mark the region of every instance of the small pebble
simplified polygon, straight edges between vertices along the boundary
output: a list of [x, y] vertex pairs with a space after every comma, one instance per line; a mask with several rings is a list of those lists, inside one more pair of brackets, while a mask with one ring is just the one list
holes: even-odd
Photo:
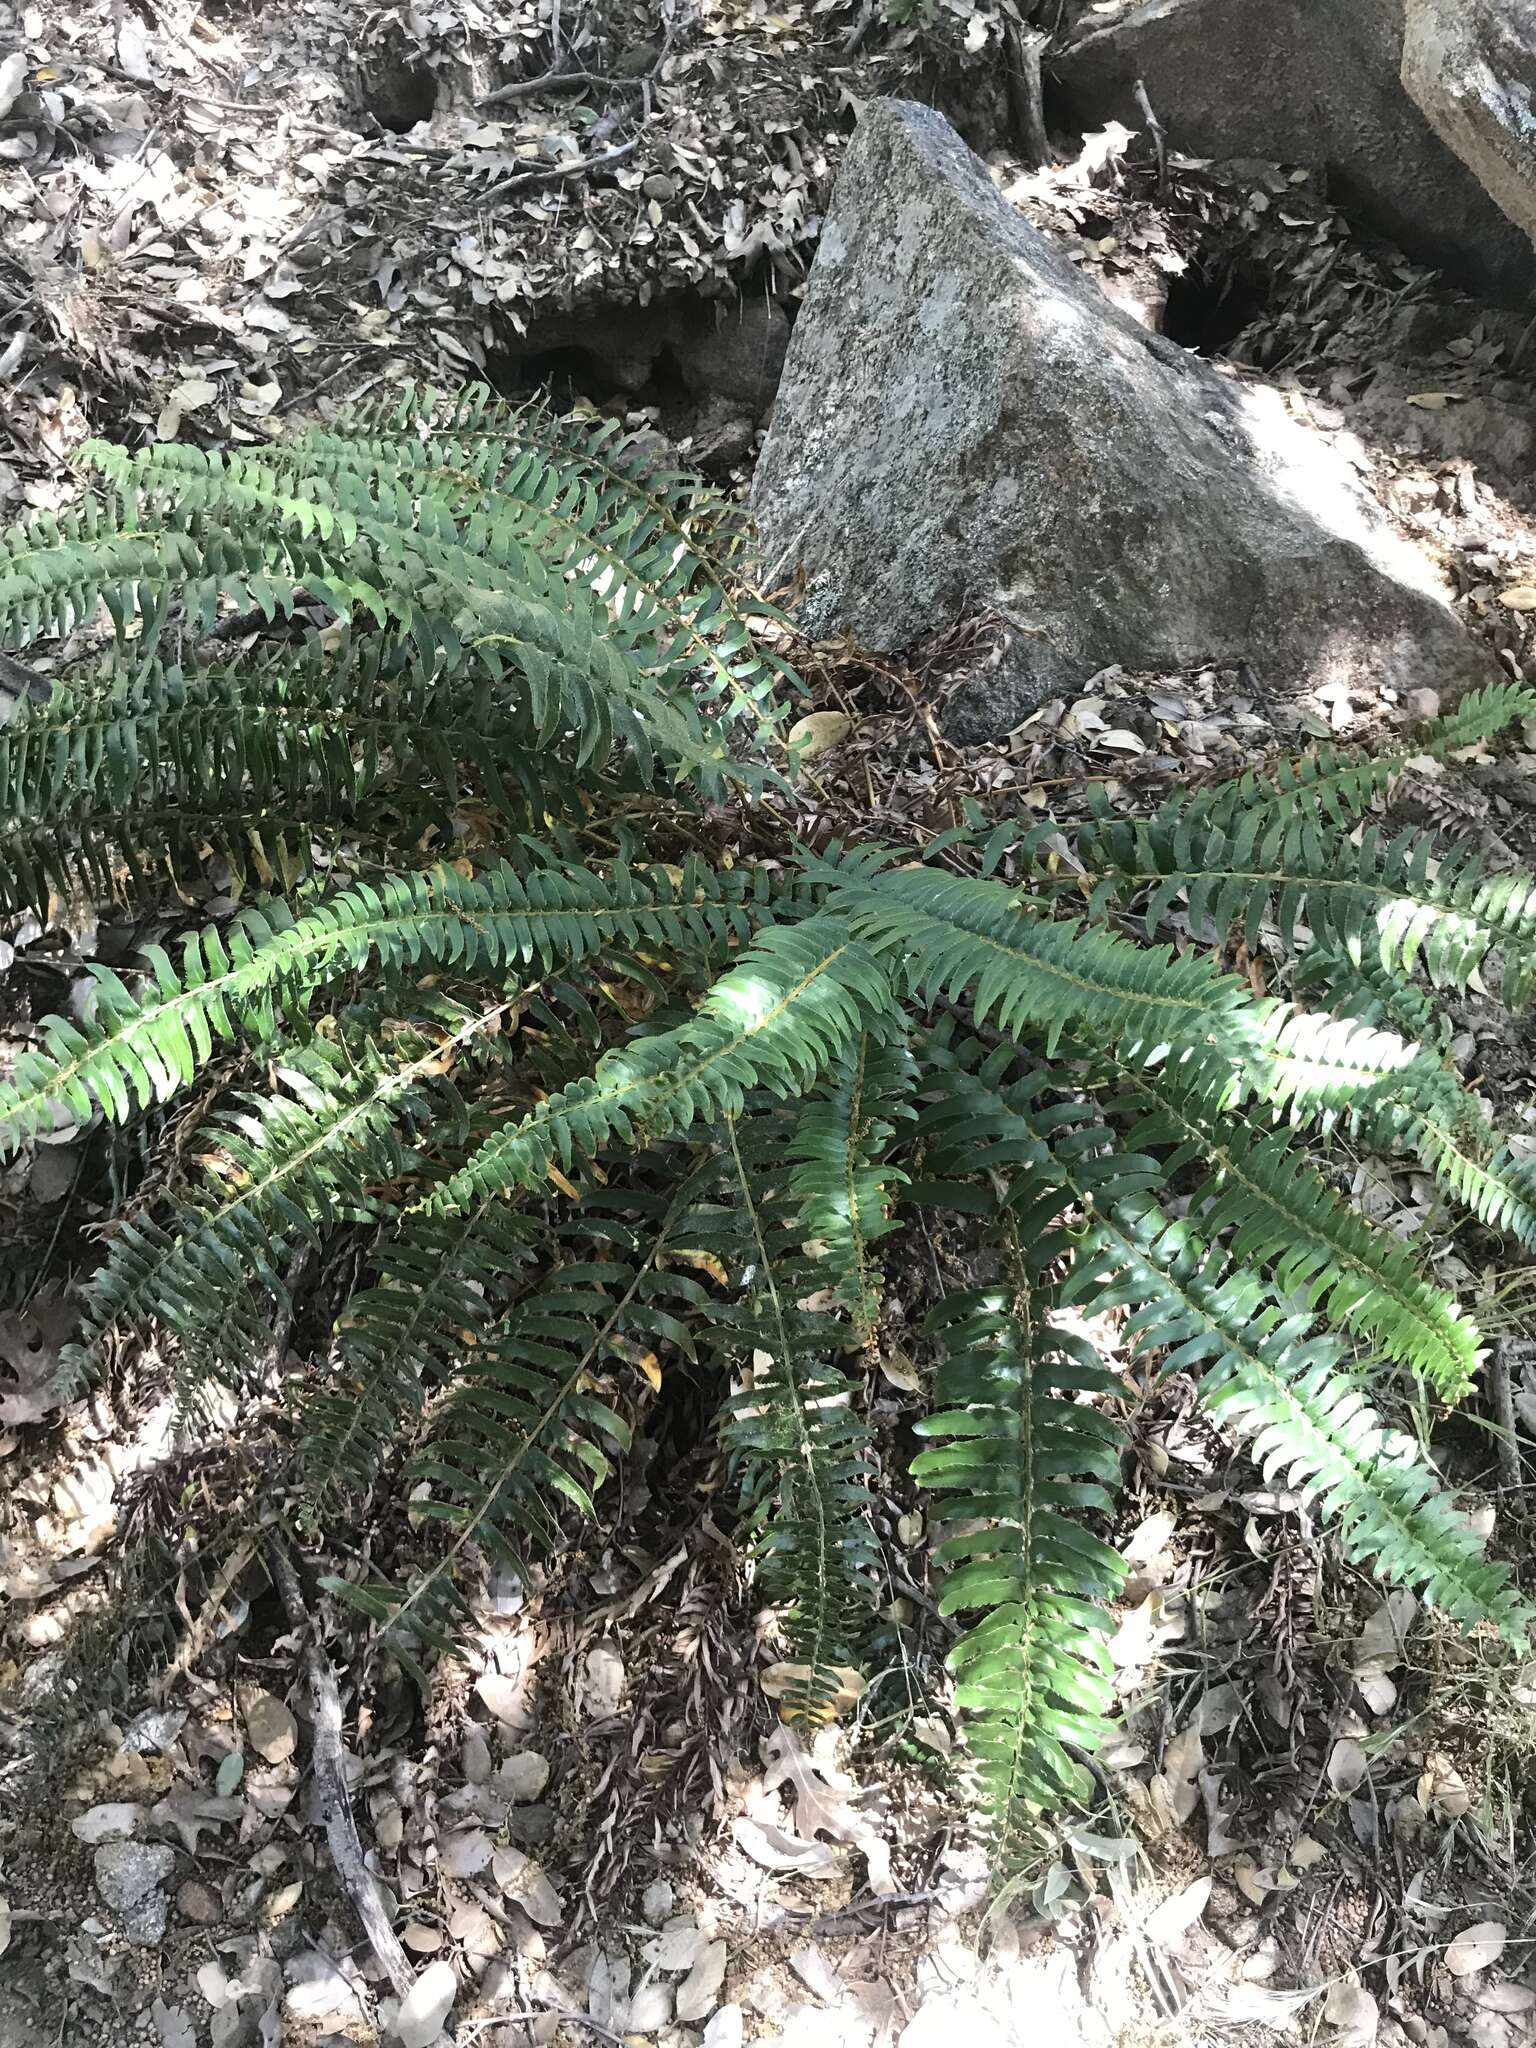
[[1441, 704], [1438, 692], [1431, 688], [1424, 687], [1411, 690], [1406, 694], [1405, 707], [1408, 717], [1416, 723], [1432, 720], [1440, 716]]
[[222, 1907], [219, 1897], [209, 1886], [195, 1880], [189, 1880], [181, 1885], [176, 1896], [177, 1911], [183, 1919], [201, 1925], [216, 1925], [222, 1915]]

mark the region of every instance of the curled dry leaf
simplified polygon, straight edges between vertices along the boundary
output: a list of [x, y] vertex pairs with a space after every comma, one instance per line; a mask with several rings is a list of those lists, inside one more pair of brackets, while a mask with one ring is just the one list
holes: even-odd
[[1362, 1745], [1352, 1737], [1342, 1737], [1334, 1743], [1327, 1765], [1328, 1780], [1333, 1790], [1340, 1795], [1347, 1795], [1355, 1791], [1364, 1781], [1368, 1772], [1368, 1761]]
[[559, 1895], [539, 1865], [520, 1851], [510, 1847], [495, 1848], [492, 1864], [493, 1877], [503, 1894], [518, 1904], [527, 1916], [541, 1926], [552, 1927], [559, 1925], [563, 1916], [563, 1905]]
[[1502, 1955], [1507, 1939], [1507, 1928], [1502, 1922], [1486, 1921], [1470, 1926], [1450, 1942], [1444, 1954], [1445, 1966], [1453, 1976], [1464, 1977], [1494, 1965]]
[[818, 711], [803, 717], [792, 726], [787, 736], [787, 743], [791, 750], [798, 750], [802, 760], [813, 758], [839, 744], [847, 735], [854, 723], [849, 715], [839, 711]]
[[1196, 1880], [1181, 1892], [1160, 1904], [1147, 1918], [1143, 1928], [1147, 1938], [1163, 1947], [1172, 1948], [1178, 1945], [1185, 1934], [1203, 1914], [1210, 1897], [1213, 1880], [1207, 1875]]
[[284, 1703], [269, 1692], [258, 1688], [244, 1688], [241, 1694], [241, 1707], [251, 1745], [268, 1764], [283, 1763], [293, 1755], [297, 1745], [297, 1724], [292, 1713]]
[[452, 2008], [457, 1993], [457, 1979], [452, 1965], [444, 1960], [427, 1966], [397, 2010], [392, 2033], [400, 2048], [429, 2048], [437, 2039]]
[[807, 1841], [768, 1822], [741, 1817], [733, 1822], [732, 1833], [739, 1847], [762, 1868], [777, 1872], [796, 1871], [811, 1877], [831, 1877], [839, 1866], [831, 1848], [818, 1841]]

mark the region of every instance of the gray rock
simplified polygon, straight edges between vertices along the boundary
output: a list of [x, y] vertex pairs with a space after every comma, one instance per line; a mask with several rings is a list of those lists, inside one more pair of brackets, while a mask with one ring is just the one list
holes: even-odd
[[1008, 622], [1012, 641], [1004, 664], [960, 711], [960, 732], [1000, 733], [1036, 702], [1070, 692], [1112, 663], [1146, 671], [1248, 661], [1263, 684], [1291, 692], [1325, 684], [1439, 687], [1447, 697], [1493, 674], [1488, 656], [1465, 636], [1422, 556], [1390, 528], [1342, 459], [1290, 416], [1278, 391], [1223, 375], [1122, 315], [1006, 202], [942, 116], [913, 103], [872, 102], [844, 161], [753, 488], [770, 586], [803, 569], [802, 625], [813, 635], [847, 632], [873, 650], [892, 650], [992, 607]]
[[[1052, 63], [1060, 84], [1080, 114], [1098, 124], [1110, 116], [1143, 127], [1133, 89], [1141, 78], [1174, 147], [1202, 156], [1266, 158], [1327, 169], [1336, 201], [1419, 259], [1445, 269], [1470, 289], [1495, 297], [1521, 300], [1536, 280], [1536, 257], [1477, 180], [1434, 130], [1404, 88], [1404, 0], [1142, 0], [1106, 24], [1098, 12], [1084, 14], [1079, 37]], [[1476, 13], [1488, 0], [1438, 0], [1445, 14]]]
[[1504, 212], [1530, 235], [1536, 230], [1536, 0], [1407, 0], [1402, 76], [1406, 90], [1439, 135], [1472, 171]]
[[135, 1945], [151, 1946], [163, 1937], [168, 1919], [169, 1901], [163, 1888], [175, 1868], [175, 1851], [167, 1844], [132, 1841], [115, 1841], [102, 1844], [93, 1854], [96, 1891], [118, 1919], [126, 1938]]
[[693, 390], [726, 400], [754, 420], [761, 418], [773, 401], [780, 379], [790, 336], [790, 324], [779, 302], [760, 293], [733, 301], [721, 301], [708, 319], [694, 322], [677, 345], [683, 376]]

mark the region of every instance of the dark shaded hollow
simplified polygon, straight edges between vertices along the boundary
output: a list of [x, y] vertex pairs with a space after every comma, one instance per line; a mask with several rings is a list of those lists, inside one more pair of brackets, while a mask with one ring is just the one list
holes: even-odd
[[1197, 257], [1182, 274], [1170, 279], [1163, 323], [1165, 338], [1205, 358], [1222, 356], [1248, 327], [1268, 310], [1272, 299], [1269, 282], [1253, 265], [1233, 256]]
[[390, 133], [405, 135], [420, 122], [431, 120], [437, 103], [437, 78], [429, 66], [396, 50], [385, 48], [376, 53], [364, 74], [360, 99], [360, 109]]

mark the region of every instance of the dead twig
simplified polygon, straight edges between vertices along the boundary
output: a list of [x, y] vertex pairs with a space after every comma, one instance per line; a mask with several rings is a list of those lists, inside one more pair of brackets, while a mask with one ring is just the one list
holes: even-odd
[[484, 202], [514, 191], [586, 174], [627, 157], [637, 148], [644, 137], [637, 135], [623, 144], [591, 157], [575, 159], [511, 176], [490, 187], [481, 197]]
[[320, 1644], [304, 1600], [296, 1569], [281, 1533], [269, 1525], [264, 1534], [264, 1549], [271, 1576], [293, 1629], [306, 1640], [305, 1658], [311, 1698], [312, 1726], [311, 1765], [319, 1791], [328, 1848], [338, 1878], [397, 1995], [404, 2000], [415, 1982], [415, 1973], [393, 1929], [375, 1880], [367, 1868], [348, 1794], [342, 1740], [342, 1709], [336, 1676]]
[[1144, 81], [1138, 78], [1135, 82], [1134, 91], [1137, 102], [1153, 139], [1158, 165], [1158, 195], [1160, 200], [1167, 197], [1168, 167], [1167, 132], [1153, 108]]
[[1018, 145], [1033, 169], [1041, 169], [1050, 161], [1051, 153], [1044, 122], [1041, 53], [1048, 39], [1042, 30], [1023, 31], [1018, 23], [1004, 19], [1003, 33], [1006, 58], [1005, 75], [1010, 111]]
[[1506, 1340], [1492, 1346], [1487, 1369], [1487, 1383], [1495, 1428], [1494, 1432], [1501, 1489], [1509, 1492], [1518, 1491], [1522, 1483], [1521, 1463], [1512, 1385], [1510, 1347]]
[[512, 82], [496, 89], [476, 103], [478, 109], [485, 110], [516, 102], [544, 93], [553, 93], [592, 87], [606, 89], [616, 89], [632, 85], [635, 81], [579, 70], [569, 70], [554, 67], [535, 78]]

